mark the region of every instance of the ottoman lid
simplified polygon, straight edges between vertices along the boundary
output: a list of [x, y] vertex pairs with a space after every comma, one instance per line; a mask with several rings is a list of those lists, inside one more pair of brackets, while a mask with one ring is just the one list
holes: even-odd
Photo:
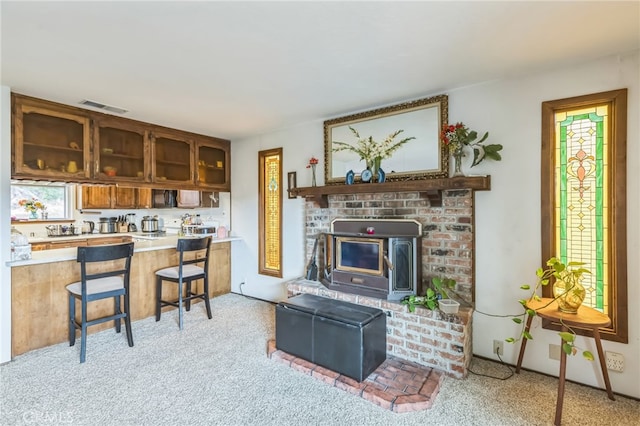
[[383, 311], [377, 308], [369, 307], [329, 298], [308, 294], [302, 294], [280, 302], [279, 305], [318, 316], [353, 325], [360, 326], [368, 323], [375, 318], [384, 315]]

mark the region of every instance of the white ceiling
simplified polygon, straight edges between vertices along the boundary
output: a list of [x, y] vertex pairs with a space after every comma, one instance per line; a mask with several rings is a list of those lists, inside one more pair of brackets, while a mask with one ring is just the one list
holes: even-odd
[[441, 93], [468, 85], [573, 64], [640, 48], [640, 2], [530, 2], [157, 2], [1, 2], [2, 67], [1, 83], [17, 92], [73, 105], [85, 98], [128, 109], [127, 117], [233, 140], [315, 120], [320, 120]]

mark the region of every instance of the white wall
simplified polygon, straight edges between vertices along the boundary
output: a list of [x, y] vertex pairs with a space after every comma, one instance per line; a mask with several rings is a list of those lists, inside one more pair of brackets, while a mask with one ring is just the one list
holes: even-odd
[[[624, 373], [609, 372], [614, 392], [640, 397], [640, 310], [635, 308], [640, 302], [640, 274], [638, 254], [640, 247], [640, 226], [636, 218], [640, 217], [640, 180], [633, 174], [640, 166], [639, 129], [639, 57], [637, 51], [620, 57], [611, 57], [581, 65], [449, 91], [449, 122], [462, 121], [477, 132], [490, 131], [489, 143], [502, 143], [504, 147], [502, 162], [485, 161], [468, 174], [491, 174], [492, 190], [476, 193], [476, 309], [473, 338], [474, 354], [492, 358], [492, 341], [518, 335], [519, 328], [509, 319], [484, 316], [480, 312], [507, 315], [521, 312], [516, 300], [522, 297], [520, 284], [534, 282], [536, 269], [540, 264], [540, 167], [541, 103], [545, 101], [628, 87], [628, 246], [629, 345], [604, 341], [604, 349], [624, 354], [626, 364]], [[232, 252], [232, 289], [238, 292], [240, 280], [247, 279], [243, 293], [271, 300], [282, 291], [282, 280], [257, 275], [257, 160], [257, 151], [277, 147], [284, 147], [284, 172], [298, 171], [298, 186], [310, 186], [310, 171], [304, 168], [311, 155], [323, 160], [323, 131], [321, 122], [314, 122], [232, 143], [232, 199], [234, 228], [244, 239], [241, 247]], [[303, 275], [305, 269], [303, 200], [284, 201], [284, 262], [285, 278]], [[558, 375], [559, 362], [548, 359], [548, 345], [560, 342], [556, 332], [541, 329], [535, 322], [534, 339], [528, 346], [523, 366], [552, 375]], [[567, 368], [567, 379], [604, 388], [598, 363], [591, 363], [578, 356], [570, 358]], [[506, 344], [504, 360], [516, 364], [519, 345]], [[576, 345], [596, 353], [592, 339], [579, 338]], [[321, 171], [318, 184], [322, 184]]]
[[[305, 124], [240, 141], [235, 141], [231, 144], [232, 172], [232, 220], [234, 224], [234, 235], [242, 237], [242, 242], [234, 244], [232, 252], [232, 291], [267, 300], [276, 301], [286, 298], [286, 290], [282, 284], [286, 280], [302, 276], [305, 268], [304, 249], [304, 229], [305, 223], [303, 199], [288, 199], [286, 191], [287, 187], [287, 172], [297, 171], [297, 184], [301, 187], [311, 185], [311, 170], [305, 167], [312, 156], [323, 159], [323, 134], [322, 121]], [[279, 279], [258, 274], [258, 151], [280, 147], [283, 148], [283, 261], [283, 278]], [[318, 185], [324, 185], [324, 172], [318, 167]]]
[[0, 363], [10, 361], [11, 357], [11, 270], [5, 264], [10, 258], [10, 196], [11, 138], [11, 128], [10, 87], [0, 86], [0, 201], [0, 254]]

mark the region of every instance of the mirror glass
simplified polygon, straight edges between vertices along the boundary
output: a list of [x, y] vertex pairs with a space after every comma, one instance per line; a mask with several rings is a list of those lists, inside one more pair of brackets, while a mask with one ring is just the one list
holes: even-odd
[[[382, 159], [380, 166], [386, 173], [386, 180], [409, 180], [448, 177], [448, 155], [440, 140], [440, 131], [448, 123], [448, 95], [437, 96], [400, 104], [324, 121], [325, 159], [325, 184], [334, 184], [345, 183], [346, 174], [351, 170], [355, 171], [357, 181], [361, 173], [367, 166], [365, 160], [361, 159], [358, 153], [348, 150], [334, 151], [339, 145], [334, 142], [342, 142], [357, 148], [359, 139], [371, 139], [379, 144], [396, 131], [403, 130], [392, 141], [390, 146], [407, 138], [413, 138], [402, 145], [387, 158]], [[353, 130], [357, 131], [360, 137], [356, 137]]]

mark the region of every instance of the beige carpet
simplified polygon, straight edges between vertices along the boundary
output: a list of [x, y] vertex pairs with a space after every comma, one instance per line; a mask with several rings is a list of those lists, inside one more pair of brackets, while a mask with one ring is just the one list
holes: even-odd
[[[527, 372], [502, 381], [471, 375], [466, 380], [446, 379], [431, 409], [420, 412], [398, 414], [386, 410], [267, 358], [267, 341], [274, 338], [274, 305], [230, 293], [211, 300], [214, 319], [208, 321], [201, 302], [186, 313], [184, 330], [179, 332], [175, 312], [164, 315], [158, 324], [151, 318], [133, 323], [135, 347], [128, 348], [125, 336], [109, 330], [88, 336], [87, 363], [79, 365], [79, 342], [72, 348], [65, 343], [27, 353], [0, 367], [0, 425], [368, 425], [548, 425], [553, 424], [557, 379]], [[621, 397], [614, 401], [607, 400], [606, 392], [569, 383], [566, 389], [563, 425], [636, 425], [640, 423], [640, 402]], [[504, 376], [506, 368], [496, 363], [475, 359], [472, 364], [473, 371]]]

